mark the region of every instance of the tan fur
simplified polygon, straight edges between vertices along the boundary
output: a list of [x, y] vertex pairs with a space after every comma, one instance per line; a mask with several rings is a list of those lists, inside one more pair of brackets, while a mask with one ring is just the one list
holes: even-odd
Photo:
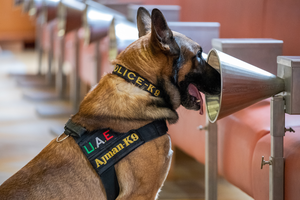
[[[137, 129], [157, 119], [165, 119], [172, 123], [176, 122], [178, 118], [176, 111], [180, 104], [180, 94], [175, 85], [171, 83], [173, 58], [164, 52], [171, 46], [162, 45], [158, 48], [159, 43], [149, 31], [149, 23], [143, 32], [146, 34], [123, 51], [113, 63], [122, 65], [131, 70], [136, 72], [155, 85], [162, 80], [164, 92], [168, 95], [172, 108], [165, 106], [165, 99], [155, 97], [114, 74], [109, 74], [102, 78], [97, 86], [87, 94], [80, 106], [79, 112], [71, 118], [73, 122], [79, 124], [90, 131], [103, 128], [109, 128], [118, 132], [126, 132], [133, 129]], [[105, 191], [99, 177], [72, 137], [70, 137], [61, 143], [53, 141], [40, 152], [33, 160], [0, 186], [0, 200], [19, 199], [105, 199]], [[117, 200], [155, 200], [166, 178], [170, 166], [172, 154], [170, 139], [169, 135], [165, 135], [146, 143], [135, 150], [115, 165], [120, 188], [120, 194]], [[183, 56], [189, 61], [200, 46], [193, 42], [191, 46], [183, 50]], [[183, 80], [186, 74], [191, 70], [191, 61], [183, 62], [182, 69], [179, 73], [179, 79]], [[184, 35], [178, 34], [182, 40], [189, 40]]]

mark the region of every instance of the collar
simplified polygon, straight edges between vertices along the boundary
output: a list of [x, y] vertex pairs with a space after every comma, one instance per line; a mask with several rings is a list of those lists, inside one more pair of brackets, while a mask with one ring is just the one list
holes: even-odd
[[130, 70], [121, 65], [117, 64], [116, 65], [114, 70], [112, 73], [117, 75], [120, 77], [121, 77], [127, 81], [132, 83], [136, 86], [148, 92], [153, 96], [158, 97], [162, 97], [163, 96], [161, 90], [153, 84], [146, 79], [141, 76], [137, 73]]

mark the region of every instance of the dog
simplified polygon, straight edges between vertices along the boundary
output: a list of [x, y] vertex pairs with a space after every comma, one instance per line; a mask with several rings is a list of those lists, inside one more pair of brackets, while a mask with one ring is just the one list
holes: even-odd
[[[197, 110], [202, 110], [203, 104], [200, 92], [214, 95], [220, 93], [220, 73], [206, 63], [202, 56], [202, 49], [200, 45], [180, 33], [171, 31], [162, 13], [157, 9], [153, 9], [151, 16], [147, 10], [141, 7], [138, 11], [137, 18], [137, 24], [140, 38], [124, 49], [111, 64], [122, 66], [146, 79], [153, 85], [145, 89], [140, 88], [117, 75], [112, 73], [103, 77], [95, 88], [91, 90], [81, 102], [78, 113], [71, 117], [72, 123], [79, 125], [89, 131], [107, 128], [120, 133], [124, 133], [144, 126], [156, 120], [166, 120], [171, 124], [178, 120], [177, 108], [181, 105], [188, 109]], [[100, 178], [73, 138], [66, 136], [65, 140], [59, 143], [53, 140], [32, 160], [28, 164], [7, 180], [0, 187], [0, 200], [21, 199], [107, 199], [106, 191]], [[157, 138], [145, 143], [134, 150], [115, 165], [115, 169], [120, 189], [117, 200], [143, 200], [156, 199], [169, 171], [172, 155], [170, 136], [165, 134]], [[155, 87], [160, 88], [153, 96], [148, 92]]]

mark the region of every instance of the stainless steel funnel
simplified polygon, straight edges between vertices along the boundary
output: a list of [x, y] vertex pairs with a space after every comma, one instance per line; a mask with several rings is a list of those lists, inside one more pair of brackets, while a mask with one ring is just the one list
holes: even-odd
[[110, 26], [112, 22], [113, 18], [122, 19], [126, 19], [126, 17], [120, 13], [109, 8], [99, 3], [92, 1], [88, 1], [86, 2], [87, 6], [83, 14], [83, 23], [85, 38], [85, 43], [88, 44], [95, 42], [102, 38], [107, 36], [109, 31]]
[[86, 7], [86, 4], [82, 2], [74, 0], [61, 0], [58, 6], [57, 14], [58, 22], [57, 29], [58, 27], [58, 35], [61, 37], [68, 33], [81, 27], [83, 22], [82, 19], [82, 15]]
[[111, 23], [109, 30], [109, 38], [110, 42], [109, 53], [109, 59], [112, 60], [116, 58], [118, 54], [126, 48], [130, 44], [138, 39], [138, 30], [135, 24], [131, 22], [130, 23], [127, 19], [123, 19], [114, 17], [114, 18]]
[[259, 101], [284, 91], [284, 80], [268, 72], [242, 61], [226, 54], [215, 49], [212, 49], [208, 55], [207, 62], [213, 67], [221, 73], [221, 91], [220, 95], [205, 95], [206, 103], [206, 107], [209, 121], [213, 123], [222, 118], [247, 107]]

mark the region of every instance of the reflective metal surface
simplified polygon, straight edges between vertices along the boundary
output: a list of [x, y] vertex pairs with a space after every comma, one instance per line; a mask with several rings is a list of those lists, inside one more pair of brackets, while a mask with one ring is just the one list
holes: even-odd
[[45, 9], [44, 9], [46, 18], [45, 16], [47, 22], [54, 20], [57, 16], [58, 4], [59, 6], [60, 0], [45, 0], [44, 3]]
[[126, 17], [120, 13], [100, 4], [96, 2], [92, 1], [88, 1], [86, 2], [87, 6], [83, 14], [83, 24], [85, 32], [85, 44], [89, 44], [98, 40], [108, 35], [109, 28], [113, 18], [120, 19], [126, 19]]
[[128, 6], [134, 3], [130, 2], [123, 2], [125, 3], [121, 2], [104, 2], [103, 5], [105, 5], [105, 6], [110, 8], [116, 11], [117, 11], [125, 16], [128, 16]]
[[[60, 0], [32, 0], [27, 2], [26, 9], [28, 10], [28, 14], [31, 16], [38, 17], [40, 22], [45, 23], [43, 22], [48, 22], [56, 18], [57, 16], [57, 11]], [[39, 19], [43, 18], [42, 19], [42, 20]]]
[[44, 7], [44, 0], [33, 0], [29, 2], [28, 7], [28, 14], [31, 16], [36, 16], [38, 12], [40, 12]]
[[24, 3], [24, 0], [14, 0], [14, 6], [18, 6]]
[[57, 15], [58, 19], [58, 34], [59, 36], [63, 36], [67, 33], [73, 30], [80, 28], [82, 25], [82, 15], [86, 7], [86, 4], [82, 2], [74, 0], [61, 0], [58, 6], [58, 11]]
[[270, 126], [271, 144], [271, 155], [269, 158], [271, 164], [269, 168], [269, 200], [284, 200], [284, 180], [285, 168], [284, 147], [285, 125], [285, 101], [283, 96], [279, 95], [271, 98], [271, 104]]
[[277, 59], [278, 66], [278, 70], [277, 72], [278, 76], [284, 79], [285, 83], [285, 91], [284, 95], [286, 106], [286, 113], [291, 114], [300, 114], [300, 94], [299, 90], [300, 86], [300, 56], [278, 56]]
[[[275, 75], [277, 74], [277, 64], [276, 60], [278, 56], [282, 55], [283, 41], [281, 40], [266, 38], [215, 38], [211, 40], [212, 47], [216, 49], [232, 56], [236, 58], [258, 67]], [[259, 59], [252, 59], [257, 58]]]
[[138, 39], [138, 30], [135, 24], [125, 19], [117, 19], [117, 18], [112, 21], [109, 31], [110, 44], [109, 57], [111, 61], [113, 59], [130, 44], [136, 40]]
[[213, 67], [221, 73], [221, 95], [205, 95], [207, 112], [210, 122], [213, 122], [249, 106], [263, 99], [267, 98], [284, 91], [284, 80], [268, 72], [219, 51], [212, 49], [208, 55], [207, 62]]
[[152, 10], [155, 8], [159, 9], [163, 14], [167, 22], [176, 22], [180, 21], [180, 15], [181, 7], [177, 5], [135, 5], [133, 4], [128, 6], [128, 16], [127, 14], [128, 20], [129, 20], [135, 23], [136, 23], [136, 19], [138, 8], [142, 6], [148, 10], [151, 15]]
[[216, 22], [168, 22], [168, 25], [171, 30], [174, 31], [178, 32], [190, 38], [201, 46], [203, 50], [203, 52], [208, 53], [212, 47], [212, 39], [217, 38], [219, 38], [219, 32], [220, 24]]
[[32, 3], [34, 0], [24, 0], [23, 3], [23, 12], [28, 13], [31, 7]]

